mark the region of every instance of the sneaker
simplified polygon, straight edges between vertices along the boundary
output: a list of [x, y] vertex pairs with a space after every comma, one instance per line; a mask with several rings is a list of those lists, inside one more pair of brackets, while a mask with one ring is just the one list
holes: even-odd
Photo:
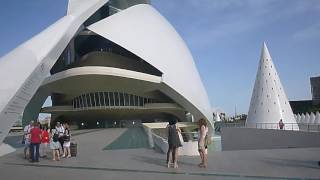
[[178, 168], [178, 164], [176, 163], [175, 162], [173, 167], [176, 168], [174, 169]]
[[68, 155], [67, 158], [71, 158], [71, 155]]

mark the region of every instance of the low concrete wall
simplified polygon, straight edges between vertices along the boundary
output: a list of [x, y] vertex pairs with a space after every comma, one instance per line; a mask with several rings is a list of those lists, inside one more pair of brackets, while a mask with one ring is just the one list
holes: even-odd
[[266, 129], [244, 128], [222, 128], [221, 135], [221, 143], [223, 151], [228, 150], [238, 150], [261, 149], [266, 149], [289, 148], [295, 148], [316, 147], [320, 147], [320, 132], [313, 132], [291, 131], [280, 130]]
[[[198, 145], [196, 141], [191, 141], [189, 142], [182, 142], [182, 147], [178, 149], [178, 154], [184, 156], [197, 156], [199, 155], [198, 150]], [[154, 144], [160, 149], [162, 153], [167, 153], [168, 148], [168, 144], [167, 140], [155, 134], [152, 134]]]

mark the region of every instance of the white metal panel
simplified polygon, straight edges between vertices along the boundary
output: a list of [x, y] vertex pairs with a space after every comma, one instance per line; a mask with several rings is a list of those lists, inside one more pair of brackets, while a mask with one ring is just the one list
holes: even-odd
[[48, 74], [51, 68], [71, 39], [76, 33], [82, 23], [94, 13], [98, 9], [103, 5], [109, 1], [107, 0], [92, 0], [81, 5], [71, 13], [65, 16], [43, 31], [18, 47], [0, 59], [0, 83], [1, 81], [0, 92], [0, 143], [2, 142], [14, 122], [22, 118], [22, 114], [27, 104]]
[[183, 40], [171, 25], [152, 7], [146, 4], [140, 4], [129, 8], [102, 20], [88, 27], [92, 31], [114, 42], [130, 51], [160, 70], [163, 74], [163, 82], [180, 94], [201, 112], [202, 116], [212, 122], [212, 117], [211, 108], [206, 91], [203, 85], [195, 65], [193, 58]]
[[[289, 127], [294, 123], [294, 129], [299, 129], [295, 119], [290, 105], [284, 90], [277, 72], [271, 57], [267, 48], [266, 44], [264, 42], [262, 49], [258, 70], [254, 87], [250, 104], [250, 108], [246, 122], [246, 127], [256, 127], [258, 124], [263, 124], [258, 127], [263, 127], [265, 123], [272, 123], [276, 125], [281, 118], [284, 123], [290, 123]], [[277, 128], [277, 126], [270, 126], [269, 127]]]

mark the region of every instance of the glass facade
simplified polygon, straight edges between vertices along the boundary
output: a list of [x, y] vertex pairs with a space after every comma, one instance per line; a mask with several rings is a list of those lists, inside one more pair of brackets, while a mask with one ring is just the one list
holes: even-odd
[[83, 109], [101, 107], [101, 108], [108, 107], [141, 107], [145, 105], [143, 104], [158, 102], [157, 100], [140, 96], [125, 93], [121, 92], [94, 92], [90, 93], [86, 93], [76, 97], [72, 100], [72, 104], [74, 109]]

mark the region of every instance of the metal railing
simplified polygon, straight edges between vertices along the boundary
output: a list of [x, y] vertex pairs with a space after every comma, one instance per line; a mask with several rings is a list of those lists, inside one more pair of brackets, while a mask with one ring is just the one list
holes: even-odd
[[293, 131], [297, 131], [316, 132], [320, 132], [320, 124], [310, 123], [284, 123], [284, 125], [282, 129], [280, 128], [279, 123], [252, 123], [248, 124], [242, 123], [221, 123], [220, 125], [219, 123], [219, 128], [226, 127], [247, 128], [267, 129], [289, 130]]

